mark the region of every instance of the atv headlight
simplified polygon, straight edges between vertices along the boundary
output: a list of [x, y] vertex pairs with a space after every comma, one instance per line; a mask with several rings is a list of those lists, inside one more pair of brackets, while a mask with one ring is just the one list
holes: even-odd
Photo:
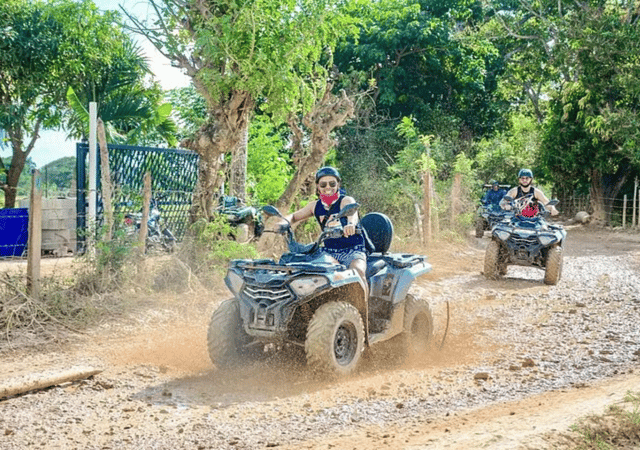
[[510, 232], [505, 230], [499, 229], [495, 229], [494, 232], [497, 237], [501, 240], [503, 241], [507, 241], [509, 238], [511, 234]]
[[298, 278], [291, 281], [290, 285], [293, 291], [299, 296], [307, 296], [311, 294], [317, 290], [327, 285], [328, 281], [325, 277], [319, 276], [310, 277]]
[[556, 240], [556, 237], [553, 235], [546, 234], [542, 234], [538, 236], [538, 239], [541, 245], [546, 246], [552, 243]]
[[233, 270], [229, 270], [225, 279], [225, 282], [232, 293], [236, 296], [241, 292], [244, 282], [241, 276], [234, 271]]

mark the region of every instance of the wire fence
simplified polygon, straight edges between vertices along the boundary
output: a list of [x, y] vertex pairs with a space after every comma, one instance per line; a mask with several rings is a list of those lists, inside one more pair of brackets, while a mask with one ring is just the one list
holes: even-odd
[[[606, 198], [602, 199], [604, 203], [610, 205], [609, 225], [615, 227], [622, 227], [627, 228], [640, 226], [640, 196], [638, 196], [634, 205], [633, 197], [624, 196], [615, 198]], [[564, 217], [571, 218], [575, 217], [577, 213], [583, 211], [592, 214], [591, 195], [585, 195], [583, 196], [574, 196], [559, 198], [560, 202], [557, 208]]]
[[[143, 180], [146, 172], [150, 172], [152, 179], [152, 198], [159, 210], [164, 227], [170, 230], [177, 240], [182, 240], [189, 222], [189, 213], [197, 180], [199, 156], [190, 150], [142, 147], [108, 144], [109, 162], [114, 189], [112, 201], [115, 213], [120, 216], [141, 211], [142, 203]], [[88, 165], [89, 147], [87, 143], [78, 143], [76, 148], [77, 152], [76, 165], [77, 181], [77, 229], [87, 233], [88, 219]], [[103, 219], [103, 208], [100, 185], [100, 169], [101, 159], [98, 157], [98, 190], [96, 210], [97, 227], [101, 226]], [[78, 251], [83, 251], [84, 235], [78, 237]]]

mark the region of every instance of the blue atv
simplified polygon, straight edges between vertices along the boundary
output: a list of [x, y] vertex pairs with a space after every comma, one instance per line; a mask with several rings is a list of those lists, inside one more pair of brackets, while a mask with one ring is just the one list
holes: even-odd
[[481, 204], [478, 209], [475, 222], [475, 236], [478, 238], [483, 238], [485, 230], [491, 230], [495, 224], [501, 221], [505, 218], [505, 211], [496, 204], [491, 203], [487, 204]]
[[532, 266], [545, 270], [544, 283], [550, 285], [556, 285], [561, 278], [563, 259], [563, 244], [566, 237], [566, 232], [562, 226], [550, 223], [546, 220], [550, 211], [544, 206], [554, 206], [559, 202], [553, 199], [546, 205], [538, 203], [538, 213], [533, 217], [525, 217], [522, 213], [534, 200], [523, 198], [515, 201], [507, 195], [504, 199], [511, 205], [511, 209], [505, 219], [494, 226], [491, 233], [491, 240], [486, 249], [484, 264], [484, 275], [490, 279], [497, 279], [506, 274], [508, 265]]
[[[234, 297], [221, 303], [212, 315], [207, 336], [209, 356], [216, 367], [222, 369], [237, 367], [271, 351], [285, 351], [292, 348], [303, 349], [307, 365], [312, 371], [334, 376], [348, 375], [355, 370], [366, 347], [395, 338], [411, 353], [420, 353], [428, 349], [433, 337], [433, 319], [429, 303], [408, 293], [411, 284], [417, 277], [430, 271], [426, 256], [388, 252], [393, 234], [393, 224], [384, 214], [370, 213], [362, 218], [360, 232], [366, 233], [368, 243], [367, 282], [369, 286], [369, 298], [365, 299], [365, 288], [361, 279], [355, 271], [337, 263], [320, 250], [324, 240], [342, 236], [342, 226], [326, 227], [314, 243], [298, 244], [289, 223], [274, 231], [285, 236], [289, 251], [278, 259], [234, 260], [230, 262], [225, 281]], [[335, 220], [352, 214], [359, 206], [352, 203], [335, 215]], [[285, 217], [274, 207], [265, 205], [262, 212], [268, 216]]]

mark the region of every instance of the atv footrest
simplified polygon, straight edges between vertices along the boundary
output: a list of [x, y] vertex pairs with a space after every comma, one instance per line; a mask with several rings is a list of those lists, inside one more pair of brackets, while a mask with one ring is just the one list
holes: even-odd
[[390, 254], [385, 256], [385, 261], [389, 264], [395, 267], [400, 268], [404, 268], [413, 266], [417, 264], [422, 263], [426, 261], [426, 257], [424, 256], [412, 254]]

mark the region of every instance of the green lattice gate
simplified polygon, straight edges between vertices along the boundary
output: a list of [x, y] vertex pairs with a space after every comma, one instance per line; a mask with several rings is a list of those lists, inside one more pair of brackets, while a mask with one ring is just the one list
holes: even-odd
[[[189, 221], [189, 213], [198, 173], [198, 154], [188, 150], [155, 148], [109, 144], [109, 162], [114, 188], [113, 201], [115, 212], [120, 215], [141, 211], [144, 174], [149, 170], [152, 181], [152, 196], [157, 202], [168, 227], [180, 241], [184, 235]], [[76, 164], [77, 182], [77, 222], [78, 230], [86, 230], [88, 207], [88, 143], [78, 143]], [[98, 224], [102, 223], [102, 199], [100, 193], [100, 160], [98, 156], [98, 190], [96, 210]], [[83, 241], [79, 236], [78, 242], [79, 252], [83, 247]]]

